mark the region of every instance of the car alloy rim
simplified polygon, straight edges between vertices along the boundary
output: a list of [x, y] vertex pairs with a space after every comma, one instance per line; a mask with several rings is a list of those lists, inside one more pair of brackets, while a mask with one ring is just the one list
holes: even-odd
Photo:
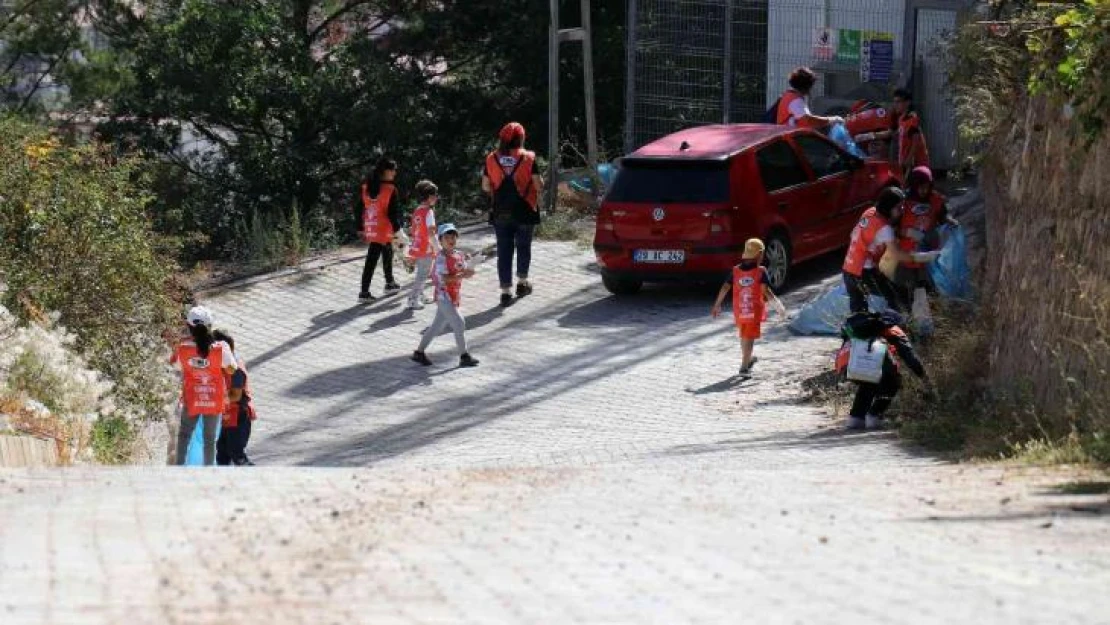
[[769, 276], [773, 285], [777, 287], [781, 285], [784, 280], [786, 272], [786, 252], [785, 248], [781, 242], [776, 240], [771, 240], [767, 246], [766, 251]]

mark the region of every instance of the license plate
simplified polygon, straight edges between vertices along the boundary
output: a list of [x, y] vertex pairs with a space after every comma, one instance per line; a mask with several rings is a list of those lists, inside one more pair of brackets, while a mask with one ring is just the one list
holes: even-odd
[[685, 250], [634, 250], [633, 261], [640, 263], [656, 263], [679, 264], [684, 263], [685, 259]]

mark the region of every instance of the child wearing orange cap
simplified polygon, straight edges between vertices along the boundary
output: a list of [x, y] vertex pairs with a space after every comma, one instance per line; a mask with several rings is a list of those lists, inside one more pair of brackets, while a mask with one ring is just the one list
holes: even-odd
[[767, 315], [766, 304], [772, 302], [780, 316], [785, 317], [786, 313], [785, 308], [771, 290], [769, 277], [765, 268], [761, 265], [765, 246], [759, 238], [753, 238], [746, 241], [741, 262], [733, 268], [729, 280], [722, 285], [711, 311], [711, 317], [716, 318], [720, 315], [721, 307], [725, 297], [731, 289], [733, 296], [733, 315], [741, 339], [742, 359], [740, 375], [744, 376], [749, 375], [752, 367], [758, 360], [753, 355], [755, 341], [761, 337], [761, 326]]

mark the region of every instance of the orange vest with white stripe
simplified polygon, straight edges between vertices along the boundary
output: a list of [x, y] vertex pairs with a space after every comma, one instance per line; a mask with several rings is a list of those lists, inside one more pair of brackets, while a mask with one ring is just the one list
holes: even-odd
[[515, 159], [517, 163], [508, 171], [501, 161], [501, 154], [497, 151], [491, 152], [486, 158], [485, 168], [495, 196], [497, 191], [507, 178], [511, 178], [516, 187], [518, 193], [532, 210], [536, 210], [538, 202], [538, 190], [532, 179], [535, 161], [535, 153], [525, 150], [517, 150], [510, 154], [506, 155]]
[[[938, 225], [941, 212], [945, 200], [944, 196], [934, 191], [931, 194], [927, 203], [909, 199], [904, 202], [903, 214], [898, 234], [900, 248], [909, 252], [918, 251], [919, 246], [924, 237]], [[922, 264], [914, 262], [908, 262], [902, 264], [909, 268], [921, 268]]]
[[758, 323], [766, 319], [767, 313], [763, 290], [763, 268], [758, 266], [747, 270], [735, 266], [732, 271], [733, 314], [736, 325]]
[[842, 267], [842, 271], [861, 278], [868, 258], [877, 265], [885, 251], [885, 246], [880, 246], [874, 250], [869, 249], [876, 236], [881, 229], [889, 225], [888, 221], [879, 214], [874, 206], [866, 210], [852, 232], [848, 251]]
[[[776, 124], [781, 125], [788, 125], [793, 116], [790, 110], [790, 105], [795, 101], [804, 98], [801, 94], [793, 89], [787, 89], [780, 98], [778, 108], [776, 112]], [[795, 126], [802, 126], [802, 120], [796, 119]]]
[[411, 258], [426, 258], [432, 256], [434, 250], [432, 244], [432, 236], [427, 223], [428, 214], [432, 211], [431, 207], [425, 204], [421, 204], [414, 212], [411, 219], [411, 242], [408, 254]]
[[365, 243], [378, 243], [383, 244], [390, 243], [394, 235], [393, 228], [388, 215], [388, 210], [394, 191], [394, 185], [389, 182], [382, 182], [377, 198], [370, 198], [368, 184], [364, 183], [361, 188], [361, 195], [363, 206], [362, 227], [362, 237]]
[[[244, 363], [238, 359], [238, 367], [246, 377], [244, 387], [242, 390], [242, 399], [238, 402], [234, 402], [228, 401], [228, 405], [224, 413], [222, 422], [224, 427], [238, 427], [239, 423], [239, 418], [242, 406], [245, 399], [246, 411], [248, 418], [252, 421], [256, 419], [256, 415], [253, 404], [252, 397], [250, 390], [250, 378]], [[231, 376], [225, 373], [228, 389], [231, 390]]]
[[191, 341], [184, 341], [177, 346], [175, 355], [183, 373], [183, 397], [187, 414], [192, 417], [200, 415], [222, 415], [226, 412], [228, 401], [228, 391], [227, 380], [222, 366], [223, 346], [219, 343], [211, 344], [207, 357], [201, 356], [195, 343]]
[[[445, 278], [459, 275], [468, 268], [465, 255], [459, 250], [450, 251], [441, 250], [436, 259], [437, 266], [433, 270], [433, 281], [435, 285], [435, 297], [438, 302], [440, 295], [444, 293], [457, 308], [460, 303], [461, 281], [446, 282]], [[442, 276], [439, 270], [438, 263], [442, 261], [445, 265], [446, 275]]]
[[899, 165], [906, 171], [919, 166], [930, 166], [930, 158], [920, 123], [920, 117], [914, 112], [910, 111], [901, 117], [898, 124], [899, 148]]

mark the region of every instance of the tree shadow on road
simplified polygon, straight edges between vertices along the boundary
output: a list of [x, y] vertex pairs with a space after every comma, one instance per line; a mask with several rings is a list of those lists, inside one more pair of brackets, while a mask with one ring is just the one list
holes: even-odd
[[[438, 396], [428, 392], [404, 422], [370, 430], [331, 445], [319, 446], [301, 465], [364, 466], [381, 460], [401, 455], [542, 403], [557, 402], [562, 395], [603, 379], [618, 375], [640, 363], [657, 357], [688, 341], [697, 341], [719, 332], [719, 327], [684, 333], [675, 332], [672, 326], [683, 321], [677, 318], [645, 332], [643, 328], [632, 326], [591, 338], [580, 352], [533, 362], [518, 363], [510, 378], [495, 384], [485, 384], [471, 392]], [[307, 421], [271, 435], [267, 444], [282, 445], [313, 429], [326, 427], [329, 421], [342, 418], [376, 398], [384, 398], [406, 387], [432, 385], [432, 376], [448, 374], [467, 375], [468, 371], [442, 370], [412, 374], [400, 368], [413, 363], [394, 357], [320, 373], [297, 385], [288, 393], [294, 397], [329, 397], [341, 394], [347, 398], [342, 404], [333, 403]], [[528, 319], [514, 320], [496, 333], [473, 343], [471, 347], [477, 354], [490, 353], [482, 350], [498, 343], [518, 325], [540, 323], [553, 318], [558, 319], [584, 305], [604, 316], [607, 307], [578, 302], [572, 298]]]
[[367, 315], [386, 310], [396, 307], [400, 302], [395, 298], [386, 298], [367, 303], [359, 303], [345, 309], [337, 310], [329, 310], [313, 317], [310, 321], [310, 327], [300, 334], [269, 350], [251, 359], [252, 366], [257, 368], [269, 361], [279, 357], [290, 350], [309, 342], [327, 335]]
[[[896, 435], [890, 430], [869, 431], [851, 430], [841, 427], [832, 427], [818, 431], [788, 431], [753, 437], [723, 439], [715, 442], [678, 445], [656, 454], [661, 457], [735, 453], [797, 449], [814, 450], [825, 450], [856, 447], [875, 447], [877, 457], [889, 453], [891, 440]], [[899, 448], [899, 452], [911, 458], [928, 459], [936, 459], [922, 451], [910, 448]]]

